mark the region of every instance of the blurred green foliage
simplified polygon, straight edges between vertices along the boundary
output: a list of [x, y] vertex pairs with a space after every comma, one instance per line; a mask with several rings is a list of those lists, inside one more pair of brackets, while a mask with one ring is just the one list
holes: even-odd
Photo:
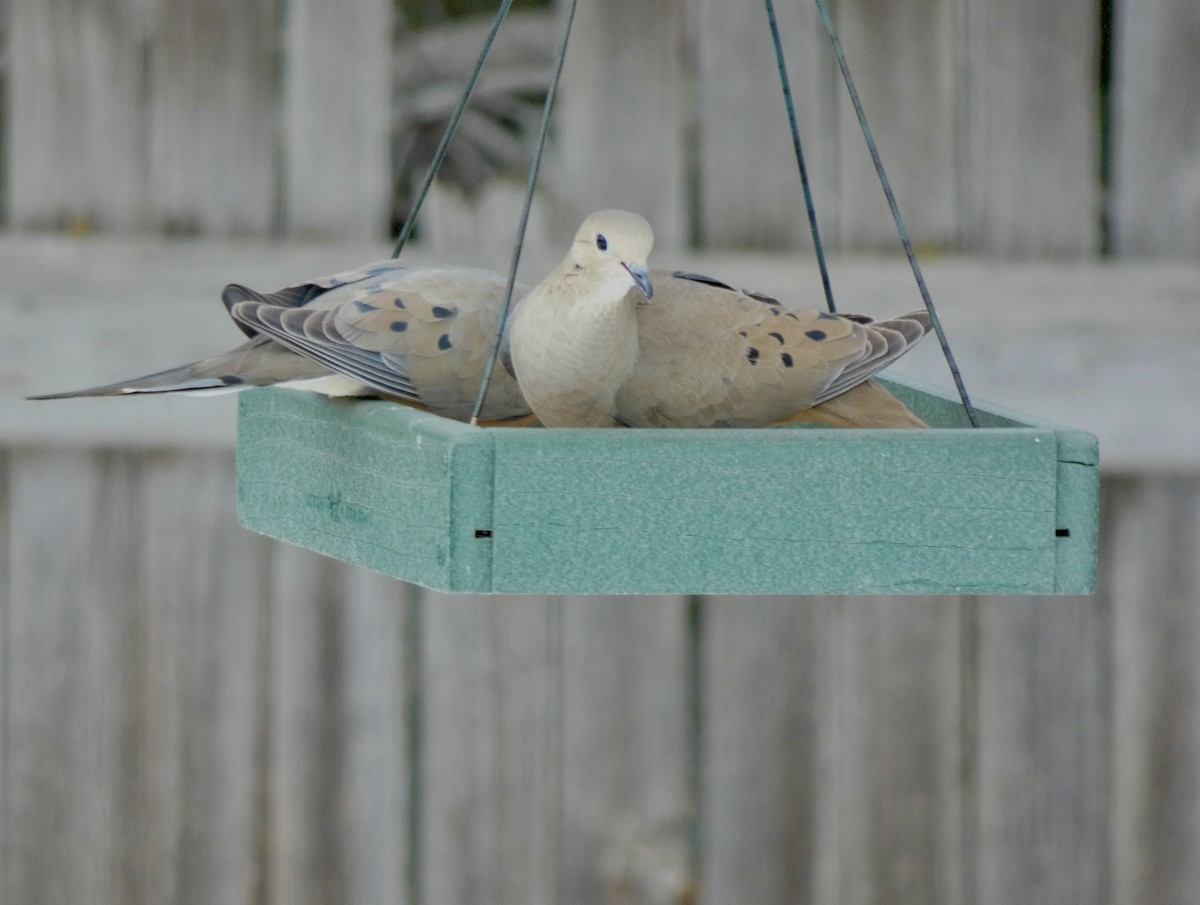
[[[397, 8], [407, 23], [414, 28], [479, 15], [494, 14], [499, 6], [500, 0], [397, 0]], [[514, 0], [512, 11], [549, 8], [554, 0]]]

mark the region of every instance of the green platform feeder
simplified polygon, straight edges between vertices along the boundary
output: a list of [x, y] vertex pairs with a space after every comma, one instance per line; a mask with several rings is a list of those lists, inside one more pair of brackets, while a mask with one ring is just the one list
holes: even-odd
[[932, 389], [889, 379], [886, 386], [932, 426], [930, 430], [846, 430], [807, 428], [764, 430], [576, 430], [473, 427], [387, 402], [335, 400], [291, 390], [265, 389], [242, 393], [237, 448], [239, 519], [251, 530], [433, 589], [451, 592], [534, 594], [723, 594], [946, 595], [1085, 594], [1094, 590], [1098, 510], [1098, 443], [1093, 435], [977, 404], [983, 428], [971, 429], [958, 402]]
[[[1095, 586], [1099, 450], [1094, 436], [977, 404], [978, 427], [970, 426], [967, 397], [935, 315], [934, 322], [963, 401], [904, 382], [883, 382], [933, 429], [927, 430], [592, 430], [477, 428], [387, 402], [337, 401], [278, 388], [249, 391], [241, 396], [238, 447], [238, 508], [240, 521], [252, 530], [434, 589], [452, 592], [534, 594], [1085, 594]], [[816, 1], [923, 300], [934, 311], [825, 3]], [[822, 281], [831, 311], [834, 307], [772, 0], [765, 7]], [[512, 1], [503, 1], [395, 247], [399, 256]], [[533, 158], [509, 277], [514, 278], [577, 0], [570, 0]]]

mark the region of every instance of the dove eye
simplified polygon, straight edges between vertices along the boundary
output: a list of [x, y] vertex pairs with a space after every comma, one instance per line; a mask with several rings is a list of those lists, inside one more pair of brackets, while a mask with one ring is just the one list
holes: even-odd
[[601, 252], [607, 251], [608, 247], [608, 242], [606, 238], [603, 234], [598, 234], [596, 237], [596, 245]]

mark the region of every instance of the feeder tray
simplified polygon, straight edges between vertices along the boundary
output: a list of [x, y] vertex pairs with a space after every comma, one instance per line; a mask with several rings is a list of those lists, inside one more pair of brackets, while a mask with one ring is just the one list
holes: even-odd
[[959, 402], [935, 390], [892, 379], [882, 382], [931, 426], [931, 430], [846, 430], [787, 428], [771, 430], [593, 430], [478, 428], [387, 402], [334, 400], [293, 390], [265, 389], [241, 393], [237, 455], [239, 520], [251, 530], [440, 591], [529, 594], [1086, 594], [1094, 588], [1098, 505], [1098, 448], [1095, 436], [986, 406], [976, 406], [983, 428], [970, 429]]

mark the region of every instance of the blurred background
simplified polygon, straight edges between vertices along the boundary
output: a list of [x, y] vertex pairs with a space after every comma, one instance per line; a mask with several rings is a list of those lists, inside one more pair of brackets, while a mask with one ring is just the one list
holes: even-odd
[[[1104, 491], [1098, 592], [1087, 598], [474, 598], [439, 595], [247, 533], [235, 523], [234, 400], [148, 399], [27, 403], [20, 397], [146, 373], [230, 347], [241, 339], [217, 299], [227, 281], [269, 290], [386, 256], [497, 7], [491, 0], [0, 0], [3, 154], [0, 313], [0, 902], [27, 903], [858, 903], [1192, 903], [1200, 886], [1200, 143], [1200, 9], [1193, 0], [828, 0], [885, 163], [969, 387], [978, 396], [1099, 435]], [[581, 0], [521, 269], [532, 282], [560, 256], [581, 217], [599, 207], [630, 207], [656, 225], [655, 266], [691, 268], [810, 307], [822, 303], [764, 7], [754, 0]], [[406, 256], [507, 268], [527, 165], [562, 23], [562, 0], [516, 4]], [[921, 303], [811, 0], [776, 1], [838, 307], [887, 316]], [[935, 343], [926, 343], [895, 370], [949, 385]]]

